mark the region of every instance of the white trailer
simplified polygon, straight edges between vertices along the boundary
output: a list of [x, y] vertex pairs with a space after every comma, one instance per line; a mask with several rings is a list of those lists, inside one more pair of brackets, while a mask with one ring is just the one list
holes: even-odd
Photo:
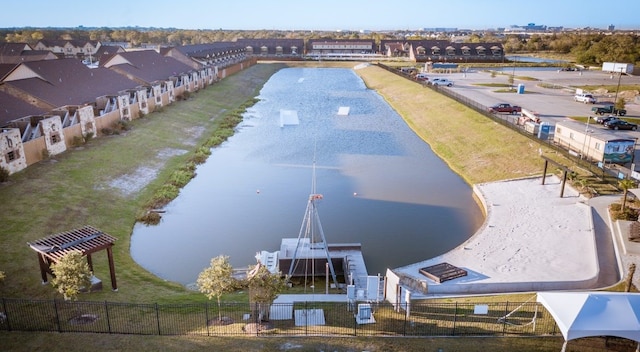
[[612, 73], [623, 73], [630, 74], [632, 73], [634, 69], [634, 65], [629, 63], [606, 62], [605, 62], [604, 62], [602, 67], [602, 71]]

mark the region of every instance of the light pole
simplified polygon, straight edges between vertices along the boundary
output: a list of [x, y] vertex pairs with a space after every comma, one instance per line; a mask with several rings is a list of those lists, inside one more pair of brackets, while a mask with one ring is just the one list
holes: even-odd
[[[580, 159], [584, 159], [583, 158], [588, 160], [588, 158], [584, 157], [585, 151], [587, 144], [587, 135], [589, 135], [589, 137], [591, 137], [590, 133], [594, 131], [590, 131], [589, 129], [589, 125], [591, 118], [591, 116], [588, 116], [588, 119], [587, 124], [585, 130], [583, 144], [582, 152], [580, 156]], [[589, 144], [591, 139], [589, 138]]]
[[513, 89], [515, 88], [514, 83], [515, 85], [515, 71], [517, 59], [517, 56], [515, 56], [513, 57], [514, 61], [513, 69], [511, 77], [511, 88]]
[[[622, 69], [624, 67], [620, 67], [619, 70], [619, 76], [617, 84], [617, 87], [614, 99], [614, 108], [617, 103], [617, 98], [621, 81]], [[615, 65], [614, 68], [615, 70]]]

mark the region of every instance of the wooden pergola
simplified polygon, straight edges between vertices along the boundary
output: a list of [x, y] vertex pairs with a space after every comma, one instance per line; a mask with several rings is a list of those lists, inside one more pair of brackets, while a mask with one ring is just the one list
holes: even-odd
[[53, 276], [51, 265], [59, 260], [68, 253], [75, 251], [81, 252], [83, 256], [86, 256], [89, 268], [93, 273], [93, 264], [91, 256], [94, 253], [106, 249], [109, 263], [110, 276], [112, 289], [117, 292], [117, 287], [112, 249], [116, 239], [109, 235], [91, 226], [85, 226], [81, 228], [48, 236], [44, 238], [28, 243], [31, 248], [37, 252], [39, 265], [43, 284], [48, 283], [47, 273]]

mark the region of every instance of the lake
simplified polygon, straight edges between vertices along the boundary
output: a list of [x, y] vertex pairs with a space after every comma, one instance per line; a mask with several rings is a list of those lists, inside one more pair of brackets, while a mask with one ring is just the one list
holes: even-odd
[[327, 243], [361, 243], [368, 271], [373, 274], [433, 257], [452, 249], [473, 235], [483, 221], [483, 214], [473, 198], [471, 187], [455, 174], [376, 92], [368, 89], [353, 70], [330, 68], [286, 68], [274, 74], [261, 90], [258, 103], [248, 110], [233, 137], [213, 150], [207, 162], [198, 167], [196, 176], [165, 209], [161, 223], [155, 226], [135, 225], [132, 236], [131, 253], [135, 261], [161, 278], [185, 284], [193, 283], [212, 257], [228, 255], [233, 266], [240, 267], [256, 263], [254, 256], [260, 250], [276, 251], [282, 238], [298, 236], [312, 188], [312, 167], [315, 159], [316, 191], [324, 197], [316, 203]]

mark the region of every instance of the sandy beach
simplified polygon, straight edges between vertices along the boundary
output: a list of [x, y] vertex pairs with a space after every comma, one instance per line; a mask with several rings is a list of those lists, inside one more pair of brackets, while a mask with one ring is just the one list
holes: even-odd
[[[615, 224], [601, 215], [610, 202], [617, 200], [620, 196], [593, 198], [599, 210], [590, 205], [590, 199], [585, 198], [567, 184], [561, 197], [561, 180], [555, 176], [548, 176], [542, 186], [542, 177], [503, 181], [476, 185], [474, 191], [486, 209], [486, 221], [474, 236], [454, 250], [437, 257], [395, 269], [393, 273], [405, 275], [428, 285], [428, 295], [443, 295], [591, 289], [616, 283], [622, 275], [617, 273], [625, 263], [636, 260], [634, 254], [624, 251], [624, 245], [620, 245], [618, 230], [608, 231]], [[455, 279], [438, 283], [421, 274], [418, 270], [440, 263], [447, 263], [466, 270], [469, 275]], [[594, 220], [598, 222], [606, 222], [609, 226], [594, 224]], [[412, 297], [419, 298], [420, 294], [412, 292]], [[607, 238], [613, 244], [606, 247]]]

